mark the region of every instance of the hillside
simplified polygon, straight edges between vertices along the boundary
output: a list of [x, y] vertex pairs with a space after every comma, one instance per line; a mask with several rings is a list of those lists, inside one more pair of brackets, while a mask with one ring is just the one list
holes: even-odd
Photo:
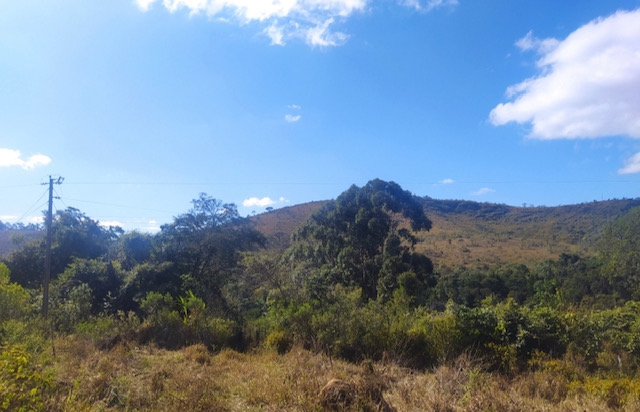
[[[460, 200], [440, 200], [424, 197], [422, 201], [427, 215], [433, 222], [433, 230], [417, 234], [421, 242], [416, 248], [431, 258], [436, 265], [455, 266], [459, 265], [490, 266], [507, 262], [532, 263], [557, 256], [562, 253], [593, 254], [602, 230], [608, 224], [634, 207], [640, 206], [640, 199], [627, 199], [600, 201], [552, 207], [520, 207]], [[278, 209], [252, 217], [255, 227], [267, 237], [269, 248], [282, 249], [288, 245], [289, 237], [294, 230], [326, 202], [319, 201]]]
[[0, 230], [0, 257], [7, 255], [12, 251], [33, 240], [43, 237], [45, 232], [34, 230]]

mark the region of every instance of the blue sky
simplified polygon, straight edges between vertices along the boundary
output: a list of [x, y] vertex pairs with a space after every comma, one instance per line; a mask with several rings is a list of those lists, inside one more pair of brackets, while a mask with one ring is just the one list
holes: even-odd
[[335, 198], [352, 184], [361, 185], [374, 178], [394, 181], [418, 196], [523, 205], [556, 205], [640, 196], [640, 0], [495, 1], [447, 0], [50, 0], [0, 0], [0, 221], [28, 223], [43, 216], [48, 176], [65, 177], [62, 185], [56, 186], [55, 208], [76, 207], [96, 221], [152, 232], [188, 209], [200, 192], [237, 205], [242, 215], [310, 201]]

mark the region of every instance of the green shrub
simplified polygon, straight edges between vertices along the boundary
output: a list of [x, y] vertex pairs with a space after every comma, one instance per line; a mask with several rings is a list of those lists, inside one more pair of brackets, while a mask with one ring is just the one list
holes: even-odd
[[288, 352], [291, 348], [293, 344], [293, 340], [291, 338], [286, 332], [282, 331], [273, 331], [266, 336], [265, 343], [266, 347], [275, 349], [279, 354], [284, 354]]
[[4, 264], [0, 262], [0, 322], [12, 319], [18, 319], [23, 317], [27, 312], [29, 295], [27, 291], [22, 288], [19, 284], [10, 282], [10, 273], [8, 267]]
[[5, 411], [19, 411], [40, 410], [44, 410], [44, 403], [42, 399], [42, 395], [45, 390], [50, 387], [50, 383], [43, 376], [33, 364], [30, 355], [24, 347], [20, 345], [3, 345], [0, 349], [0, 410]]

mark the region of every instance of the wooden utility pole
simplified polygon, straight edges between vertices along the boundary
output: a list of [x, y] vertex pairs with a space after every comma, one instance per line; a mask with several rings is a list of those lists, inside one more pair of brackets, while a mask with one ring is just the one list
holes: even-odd
[[55, 183], [53, 177], [49, 176], [49, 190], [48, 209], [46, 219], [46, 239], [45, 262], [43, 284], [43, 301], [42, 312], [44, 317], [48, 316], [49, 296], [49, 286], [51, 275], [51, 255], [52, 235], [51, 231], [52, 225], [53, 192], [53, 184], [62, 184], [63, 178], [59, 177]]

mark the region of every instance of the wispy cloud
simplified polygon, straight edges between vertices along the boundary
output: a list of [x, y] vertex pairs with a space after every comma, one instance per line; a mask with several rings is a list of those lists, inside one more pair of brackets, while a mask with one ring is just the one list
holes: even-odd
[[489, 194], [495, 192], [495, 190], [487, 187], [484, 187], [472, 192], [473, 197], [474, 196], [481, 196]]
[[533, 50], [540, 54], [545, 54], [550, 52], [554, 50], [558, 46], [560, 42], [554, 38], [540, 39], [533, 35], [533, 31], [529, 31], [526, 36], [520, 39], [516, 42], [516, 46], [523, 51]]
[[453, 7], [459, 4], [458, 0], [429, 0], [425, 1], [415, 0], [403, 0], [399, 2], [405, 6], [413, 8], [419, 11], [428, 12], [434, 9], [444, 7]]
[[636, 153], [635, 155], [628, 159], [627, 160], [624, 167], [618, 170], [619, 175], [620, 174], [631, 174], [640, 173], [640, 153]]
[[242, 203], [244, 207], [256, 207], [254, 206], [263, 207], [267, 207], [272, 206], [278, 204], [282, 204], [289, 203], [289, 200], [285, 199], [284, 197], [280, 197], [278, 200], [274, 200], [269, 197], [264, 197], [260, 198], [256, 197], [252, 197], [245, 199]]
[[50, 157], [40, 154], [36, 154], [24, 159], [20, 151], [6, 148], [0, 148], [0, 167], [12, 167], [16, 166], [26, 170], [34, 169], [35, 167], [48, 165], [51, 161]]
[[453, 179], [449, 178], [445, 178], [438, 183], [446, 185], [455, 183], [455, 181]]
[[[164, 0], [160, 3], [172, 13], [184, 9], [191, 15], [203, 13], [209, 16], [215, 16], [226, 21], [235, 21], [241, 24], [249, 22], [258, 22], [264, 25], [262, 33], [271, 39], [271, 44], [283, 46], [291, 39], [300, 39], [312, 46], [329, 47], [344, 44], [349, 38], [348, 34], [334, 29], [335, 24], [343, 23], [353, 14], [365, 11], [372, 0], [208, 0]], [[398, 4], [425, 12], [441, 7], [458, 5], [458, 0], [398, 0]], [[159, 0], [135, 0], [139, 10], [146, 12]]]
[[[289, 114], [285, 114], [285, 120], [290, 123], [294, 123], [299, 121], [300, 120], [302, 116], [299, 114], [293, 114], [287, 113]], [[296, 104], [291, 104], [287, 106], [290, 110], [298, 111], [301, 110], [301, 106], [300, 106]]]
[[554, 39], [536, 39], [530, 32], [516, 43], [523, 50], [536, 50], [541, 56], [537, 63], [539, 70], [538, 75], [508, 88], [507, 95], [512, 101], [498, 105], [490, 112], [490, 121], [497, 126], [511, 122], [531, 124], [530, 137], [541, 139], [582, 138], [595, 138], [609, 136], [625, 136], [640, 138], [640, 51], [640, 9], [633, 11], [621, 11], [605, 18], [599, 18], [579, 28], [562, 41]]
[[301, 118], [303, 116], [299, 115], [286, 114], [285, 116], [285, 120], [290, 123], [298, 122]]

